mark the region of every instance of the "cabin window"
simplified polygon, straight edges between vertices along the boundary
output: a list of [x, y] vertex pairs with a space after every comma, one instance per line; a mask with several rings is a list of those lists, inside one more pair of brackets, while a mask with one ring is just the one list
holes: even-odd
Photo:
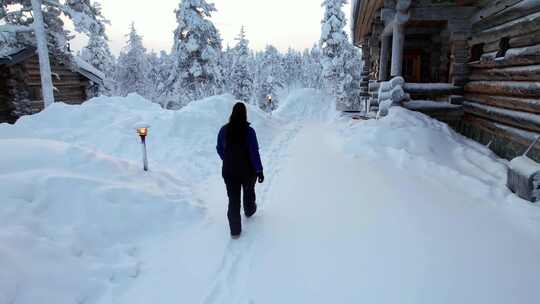
[[508, 37], [503, 37], [499, 42], [499, 51], [498, 51], [496, 56], [497, 58], [504, 57], [509, 48], [510, 48], [509, 39]]
[[474, 44], [471, 50], [471, 61], [479, 61], [482, 55], [483, 55], [484, 43], [480, 43], [480, 44]]

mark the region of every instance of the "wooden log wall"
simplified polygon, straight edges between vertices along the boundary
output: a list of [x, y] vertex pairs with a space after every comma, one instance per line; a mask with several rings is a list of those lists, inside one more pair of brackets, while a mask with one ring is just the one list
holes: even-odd
[[9, 66], [5, 67], [7, 70], [7, 75], [6, 82], [8, 90], [8, 97], [9, 95], [8, 103], [12, 109], [12, 115], [16, 119], [23, 115], [31, 114], [37, 112], [32, 110], [29, 106], [30, 101], [31, 101], [29, 88], [25, 84], [25, 73], [24, 69], [22, 65], [18, 64], [18, 65]]
[[[38, 57], [34, 56], [18, 64], [0, 66], [0, 110], [0, 122], [14, 122], [19, 116], [34, 114], [43, 110], [43, 103], [41, 89], [41, 81]], [[69, 67], [52, 58], [51, 63], [51, 67], [53, 74], [53, 84], [55, 88], [54, 94], [56, 102], [63, 102], [69, 104], [80, 104], [87, 100], [87, 91], [91, 85], [90, 81], [80, 74], [71, 70]]]
[[[81, 75], [73, 71], [67, 66], [58, 62], [58, 61], [53, 60], [51, 68], [53, 73], [53, 84], [56, 89], [54, 93], [55, 99], [58, 102], [63, 102], [69, 104], [81, 104], [87, 99], [86, 92], [86, 87], [89, 86], [89, 81]], [[26, 84], [33, 93], [33, 100], [40, 101], [42, 100], [41, 93], [41, 81], [39, 67], [39, 62], [37, 56], [35, 56], [24, 62], [24, 68], [26, 72]]]
[[[492, 142], [491, 149], [502, 157], [510, 159], [523, 153], [536, 136], [540, 136], [540, 1], [501, 0], [504, 9], [496, 10], [486, 7], [478, 13], [473, 25], [473, 32], [468, 42], [470, 48], [481, 45], [482, 53], [480, 60], [468, 63], [470, 71], [469, 80], [465, 85], [464, 105], [465, 114], [459, 129], [465, 135], [484, 143]], [[529, 156], [540, 162], [540, 145], [537, 145]]]
[[0, 123], [6, 123], [4, 122], [13, 123], [15, 119], [13, 113], [13, 107], [10, 101], [10, 97], [7, 80], [9, 77], [9, 69], [0, 67]]

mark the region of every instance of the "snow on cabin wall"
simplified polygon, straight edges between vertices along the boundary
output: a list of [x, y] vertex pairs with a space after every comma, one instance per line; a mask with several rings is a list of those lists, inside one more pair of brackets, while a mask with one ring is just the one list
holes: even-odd
[[[465, 86], [464, 104], [465, 114], [459, 129], [464, 134], [485, 144], [492, 142], [490, 148], [501, 156], [510, 159], [522, 154], [540, 132], [540, 1], [513, 1], [508, 8], [501, 10], [485, 8], [477, 14], [477, 20], [473, 20], [473, 32], [469, 41], [469, 47], [475, 50], [473, 61], [468, 64], [471, 70], [468, 81]], [[540, 162], [540, 148], [538, 144], [528, 156]]]

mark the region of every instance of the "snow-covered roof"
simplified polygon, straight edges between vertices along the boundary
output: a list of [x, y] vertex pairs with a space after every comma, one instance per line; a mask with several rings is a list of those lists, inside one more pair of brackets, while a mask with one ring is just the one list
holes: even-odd
[[9, 65], [20, 63], [29, 57], [27, 56], [30, 55], [36, 51], [34, 50], [30, 50], [27, 48], [10, 48], [6, 49], [3, 49], [0, 53], [0, 65], [10, 64]]
[[8, 48], [4, 48], [0, 49], [0, 60], [3, 58], [7, 58], [12, 56], [13, 55], [18, 53], [23, 50], [25, 49], [23, 48], [16, 48], [6, 47]]
[[355, 24], [358, 17], [360, 4], [361, 4], [362, 0], [353, 0], [351, 4], [351, 29], [353, 32], [353, 34], [354, 36]]
[[[103, 84], [105, 77], [104, 73], [100, 71], [96, 68], [78, 56], [73, 56], [73, 67], [76, 72], [86, 77], [94, 82]], [[14, 49], [0, 53], [0, 65], [12, 65], [17, 64], [37, 54], [35, 48], [26, 47], [28, 48], [24, 48]]]
[[94, 82], [101, 83], [106, 79], [105, 74], [99, 70], [89, 63], [85, 61], [80, 57], [75, 55], [74, 60], [74, 65], [77, 71], [78, 72]]
[[357, 20], [359, 16], [359, 10], [362, 0], [354, 0], [352, 1], [351, 10], [351, 17], [350, 21], [351, 25], [351, 36], [353, 40], [354, 41], [356, 37], [355, 35], [357, 24]]

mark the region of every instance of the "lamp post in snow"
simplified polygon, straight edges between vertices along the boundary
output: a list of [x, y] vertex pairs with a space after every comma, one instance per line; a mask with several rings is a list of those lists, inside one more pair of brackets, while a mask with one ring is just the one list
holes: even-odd
[[148, 171], [148, 163], [147, 154], [146, 141], [146, 137], [148, 134], [149, 125], [141, 125], [137, 127], [137, 132], [141, 139], [143, 158], [143, 165], [144, 171]]
[[268, 95], [267, 98], [268, 106], [270, 110], [270, 116], [272, 116], [272, 112], [274, 109], [273, 100], [271, 95]]

